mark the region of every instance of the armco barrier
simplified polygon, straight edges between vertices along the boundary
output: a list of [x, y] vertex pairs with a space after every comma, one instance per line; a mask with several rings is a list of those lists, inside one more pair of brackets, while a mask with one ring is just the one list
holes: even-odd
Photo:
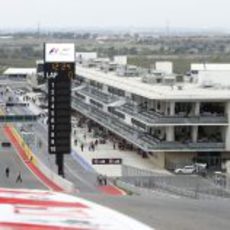
[[74, 184], [67, 180], [59, 176], [42, 163], [34, 154], [17, 131], [12, 125], [7, 125], [6, 128], [8, 128], [13, 136], [14, 136], [18, 143], [24, 150], [27, 159], [25, 160], [30, 160], [30, 164], [31, 163], [37, 168], [50, 180], [64, 191], [69, 193], [73, 193], [75, 191], [75, 187]]

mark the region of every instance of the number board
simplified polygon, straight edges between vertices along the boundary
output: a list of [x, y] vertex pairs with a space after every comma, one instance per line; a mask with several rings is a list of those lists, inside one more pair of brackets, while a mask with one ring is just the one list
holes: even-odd
[[45, 76], [48, 80], [48, 114], [49, 146], [49, 154], [69, 154], [71, 151], [71, 81], [74, 75], [75, 67], [75, 63], [62, 63], [58, 62], [56, 63], [45, 63]]

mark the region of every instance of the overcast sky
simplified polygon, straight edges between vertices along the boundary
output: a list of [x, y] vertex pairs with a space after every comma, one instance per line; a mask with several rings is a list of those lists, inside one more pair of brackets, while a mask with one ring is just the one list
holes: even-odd
[[73, 28], [78, 27], [153, 27], [161, 27], [165, 28], [168, 25], [171, 29], [180, 27], [189, 29], [192, 28], [223, 28], [230, 29], [230, 0], [0, 0], [1, 5], [0, 22], [0, 29], [25, 28], [36, 28], [39, 22], [41, 28], [54, 27], [52, 28], [63, 27], [69, 27]]

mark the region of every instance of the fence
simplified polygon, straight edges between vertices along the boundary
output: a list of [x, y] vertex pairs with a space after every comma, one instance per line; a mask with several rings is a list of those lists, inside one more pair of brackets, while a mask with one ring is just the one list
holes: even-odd
[[159, 173], [135, 168], [129, 166], [123, 165], [122, 170], [122, 176], [119, 180], [124, 183], [131, 185], [131, 189], [132, 187], [141, 188], [165, 192], [182, 196], [198, 199], [215, 197], [230, 198], [230, 179], [227, 177], [225, 183], [216, 182], [213, 178], [205, 178], [195, 175], [164, 175]]

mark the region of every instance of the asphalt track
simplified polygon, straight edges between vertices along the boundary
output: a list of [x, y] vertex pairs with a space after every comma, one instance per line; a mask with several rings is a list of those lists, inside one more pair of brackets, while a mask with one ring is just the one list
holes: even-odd
[[[11, 147], [6, 147], [4, 148], [0, 147], [0, 185], [1, 187], [10, 188], [23, 188], [36, 189], [40, 189], [47, 190], [48, 188], [27, 168], [25, 163], [21, 160], [16, 151], [16, 150], [12, 144]], [[6, 141], [9, 142], [8, 138], [6, 137], [2, 126], [0, 128], [0, 142]], [[16, 183], [16, 179], [19, 173], [20, 172], [21, 172], [22, 180], [21, 184], [20, 182]], [[9, 167], [10, 171], [9, 176], [9, 178], [6, 177], [5, 172], [6, 167]]]
[[204, 230], [230, 230], [230, 201], [222, 199], [210, 200], [195, 200], [168, 195], [144, 196], [133, 195], [129, 196], [105, 196], [86, 194], [84, 195], [80, 194], [81, 197], [97, 203], [111, 208], [127, 215], [152, 227], [157, 230], [197, 230], [195, 229]]

